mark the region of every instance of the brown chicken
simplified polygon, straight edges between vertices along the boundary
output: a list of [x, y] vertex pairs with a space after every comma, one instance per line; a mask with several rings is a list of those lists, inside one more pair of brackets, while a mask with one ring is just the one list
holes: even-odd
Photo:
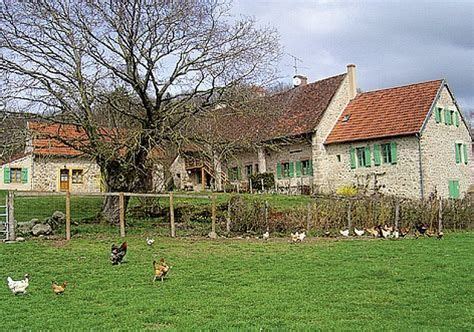
[[67, 282], [65, 281], [60, 285], [59, 286], [56, 282], [52, 281], [52, 285], [51, 287], [54, 293], [58, 295], [61, 294], [63, 294], [66, 288], [67, 284]]
[[403, 238], [407, 235], [409, 234], [410, 230], [409, 228], [405, 227], [401, 227], [399, 231], [399, 236]]
[[369, 228], [365, 228], [365, 231], [369, 234], [374, 237], [379, 237], [379, 230], [375, 227], [371, 227]]
[[172, 267], [167, 265], [164, 258], [161, 258], [159, 263], [158, 264], [155, 260], [153, 263], [154, 271], [155, 275], [153, 281], [156, 281], [157, 278], [160, 278], [162, 282], [169, 271]]

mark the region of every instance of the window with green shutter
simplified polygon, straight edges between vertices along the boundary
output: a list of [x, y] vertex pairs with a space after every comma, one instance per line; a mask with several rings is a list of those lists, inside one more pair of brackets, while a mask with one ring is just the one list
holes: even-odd
[[300, 161], [296, 161], [296, 177], [301, 177], [302, 173], [302, 162]]
[[450, 125], [450, 116], [451, 114], [449, 110], [447, 109], [445, 109], [443, 110], [445, 122], [446, 125]]
[[365, 161], [364, 163], [365, 167], [371, 167], [371, 153], [370, 146], [366, 146], [368, 147], [365, 147]]
[[21, 171], [21, 181], [24, 185], [25, 184], [28, 182], [28, 168], [23, 168]]
[[381, 163], [381, 153], [380, 155], [381, 146], [379, 144], [375, 144], [373, 149], [374, 157], [374, 164], [375, 166], [379, 166]]
[[352, 147], [350, 147], [350, 165], [351, 169], [355, 169], [356, 167], [356, 162], [355, 149]]
[[454, 118], [455, 126], [458, 127], [459, 127], [459, 120], [460, 122], [459, 115], [459, 114], [456, 110], [454, 113]]
[[276, 171], [277, 173], [277, 179], [281, 179], [282, 177], [282, 167], [281, 163], [277, 163]]
[[310, 159], [309, 162], [309, 170], [308, 175], [314, 176], [313, 175], [313, 166], [312, 159]]
[[289, 171], [288, 173], [289, 177], [292, 177], [290, 178], [294, 177], [294, 162], [290, 162], [289, 165]]
[[462, 163], [461, 162], [461, 154], [462, 144], [460, 143], [455, 143], [455, 158], [456, 164]]
[[390, 143], [391, 151], [391, 164], [397, 164], [397, 144], [396, 142], [392, 142]]
[[382, 159], [383, 163], [386, 164], [391, 164], [392, 162], [392, 156], [391, 147], [391, 143], [386, 143], [381, 145]]
[[440, 123], [441, 121], [441, 110], [443, 109], [439, 108], [435, 108], [435, 117], [436, 123]]
[[9, 184], [11, 182], [10, 179], [10, 168], [8, 167], [4, 167], [4, 182], [5, 184]]
[[457, 180], [449, 180], [449, 197], [453, 199], [455, 199], [459, 198], [460, 194], [459, 185], [459, 181]]

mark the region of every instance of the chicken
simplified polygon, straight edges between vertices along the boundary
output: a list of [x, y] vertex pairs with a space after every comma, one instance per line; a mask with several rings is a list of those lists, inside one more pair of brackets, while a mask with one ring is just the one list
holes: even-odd
[[410, 228], [403, 227], [401, 228], [400, 228], [399, 232], [399, 236], [403, 238], [407, 235], [408, 235], [410, 230], [408, 229]]
[[154, 273], [155, 274], [154, 277], [153, 281], [156, 281], [157, 278], [160, 278], [162, 282], [169, 271], [172, 267], [167, 265], [164, 258], [161, 258], [159, 263], [158, 263], [155, 261], [153, 261]]
[[349, 237], [349, 233], [350, 233], [349, 229], [344, 229], [346, 230], [341, 230], [339, 231], [342, 236], [345, 237]]
[[299, 234], [298, 240], [301, 242], [303, 242], [306, 236], [305, 232], [303, 232]]
[[112, 262], [113, 265], [116, 265], [122, 263], [122, 261], [126, 254], [127, 250], [127, 242], [123, 242], [120, 247], [118, 247], [114, 244], [112, 245], [111, 250], [111, 254], [110, 258]]
[[395, 230], [392, 234], [392, 236], [393, 238], [398, 239], [400, 234], [398, 230]]
[[269, 236], [269, 232], [267, 231], [263, 234], [262, 238], [265, 240], [268, 240], [270, 235]]
[[146, 242], [148, 246], [152, 246], [153, 245], [155, 241], [154, 239], [149, 239], [147, 236], [146, 241]]
[[294, 242], [298, 242], [299, 238], [299, 232], [295, 232], [297, 233], [292, 233], [290, 234], [291, 240], [291, 242], [296, 243]]
[[419, 235], [423, 235], [423, 237], [428, 229], [424, 224], [419, 224], [415, 226], [415, 232], [416, 234], [417, 239]]
[[364, 230], [369, 234], [374, 237], [378, 237], [379, 235], [379, 230], [375, 227], [371, 227]]
[[391, 233], [390, 231], [385, 229], [385, 227], [381, 227], [380, 230], [380, 232], [383, 238], [387, 239], [387, 238], [391, 237]]
[[439, 240], [443, 238], [444, 233], [441, 231], [440, 230], [437, 234], [437, 239]]
[[52, 280], [52, 285], [51, 287], [54, 293], [58, 295], [61, 294], [63, 294], [66, 288], [67, 284], [67, 282], [65, 281], [60, 285], [53, 281]]
[[365, 232], [364, 230], [359, 230], [356, 228], [354, 228], [354, 233], [358, 236], [363, 236]]
[[325, 230], [327, 231], [324, 231], [323, 235], [326, 237], [328, 237], [332, 234], [331, 233], [329, 230]]
[[23, 280], [15, 281], [10, 277], [7, 278], [8, 286], [14, 295], [21, 293], [21, 294], [25, 294], [27, 289], [29, 285], [29, 275], [27, 274], [26, 273]]

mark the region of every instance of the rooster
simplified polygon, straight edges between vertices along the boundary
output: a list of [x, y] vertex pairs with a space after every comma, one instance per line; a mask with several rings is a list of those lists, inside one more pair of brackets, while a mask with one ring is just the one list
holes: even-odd
[[26, 291], [26, 287], [27, 289], [29, 285], [29, 275], [27, 274], [26, 273], [23, 280], [15, 281], [10, 277], [7, 278], [8, 286], [12, 292], [15, 295], [20, 293], [25, 295]]
[[354, 228], [354, 233], [358, 236], [363, 236], [365, 232], [364, 230], [359, 230], [356, 228]]
[[152, 246], [153, 245], [155, 241], [154, 239], [149, 239], [147, 236], [146, 241], [146, 242], [148, 246]]
[[344, 229], [346, 230], [341, 230], [339, 231], [342, 236], [345, 237], [349, 237], [350, 232], [349, 229]]
[[417, 224], [419, 225], [415, 225], [415, 235], [417, 239], [420, 235], [424, 236], [426, 232], [429, 229], [423, 224]]
[[111, 254], [110, 258], [112, 262], [113, 265], [116, 265], [122, 263], [122, 261], [126, 254], [127, 250], [127, 242], [123, 242], [120, 247], [119, 247], [114, 244], [112, 244], [111, 250]]
[[262, 236], [262, 237], [264, 240], [268, 240], [270, 235], [269, 236], [269, 232], [267, 230]]
[[155, 274], [154, 277], [153, 281], [156, 281], [157, 278], [160, 278], [162, 282], [169, 271], [172, 267], [167, 265], [164, 258], [161, 258], [159, 263], [158, 263], [155, 261], [153, 261], [154, 273]]
[[67, 284], [67, 282], [65, 281], [60, 285], [53, 281], [52, 280], [52, 285], [51, 287], [53, 291], [56, 295], [63, 294], [66, 288]]

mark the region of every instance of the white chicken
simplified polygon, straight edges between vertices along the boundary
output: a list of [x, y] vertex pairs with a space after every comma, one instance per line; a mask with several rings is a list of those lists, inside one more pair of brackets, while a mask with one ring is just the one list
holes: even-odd
[[365, 232], [364, 230], [359, 230], [356, 228], [354, 228], [354, 233], [358, 236], [363, 236]]
[[399, 235], [399, 231], [397, 230], [395, 230], [392, 235], [393, 238], [398, 239], [400, 234]]
[[305, 232], [303, 232], [299, 234], [298, 239], [300, 242], [303, 242], [306, 236]]
[[349, 237], [350, 232], [349, 229], [344, 229], [346, 230], [341, 230], [339, 231], [342, 236], [345, 237]]
[[387, 239], [388, 238], [391, 236], [391, 231], [389, 230], [385, 230], [385, 228], [380, 228], [381, 233], [383, 238]]
[[299, 239], [299, 232], [295, 232], [297, 233], [292, 233], [290, 234], [291, 238], [291, 242], [293, 242], [293, 243], [298, 241]]
[[8, 286], [13, 293], [14, 295], [21, 293], [21, 294], [25, 294], [26, 293], [26, 289], [29, 285], [29, 275], [27, 274], [26, 273], [23, 280], [15, 281], [10, 277], [7, 278]]
[[148, 246], [152, 246], [154, 244], [155, 240], [153, 239], [151, 239], [147, 237], [146, 240], [146, 242]]
[[269, 233], [267, 230], [262, 236], [263, 240], [268, 240], [269, 238]]

